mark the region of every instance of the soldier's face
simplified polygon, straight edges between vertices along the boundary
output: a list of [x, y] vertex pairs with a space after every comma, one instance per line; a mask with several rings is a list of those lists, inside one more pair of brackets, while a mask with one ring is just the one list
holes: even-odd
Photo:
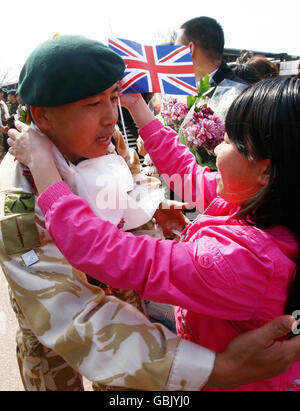
[[19, 104], [23, 104], [23, 102], [20, 96], [18, 95], [16, 96], [16, 100]]
[[111, 141], [118, 118], [118, 106], [119, 86], [116, 84], [110, 88], [101, 93], [89, 98], [72, 103], [57, 107], [47, 108], [47, 114], [49, 123], [51, 128], [48, 134], [51, 139], [64, 156], [65, 154], [71, 162], [82, 158], [95, 158], [100, 156], [106, 154]]
[[8, 101], [11, 103], [15, 103], [16, 101], [16, 97], [12, 94], [8, 94]]

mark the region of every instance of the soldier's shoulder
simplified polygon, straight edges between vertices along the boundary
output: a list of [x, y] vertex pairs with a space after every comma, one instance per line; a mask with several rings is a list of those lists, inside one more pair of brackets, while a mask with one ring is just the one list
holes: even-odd
[[3, 252], [9, 256], [29, 251], [40, 245], [39, 235], [35, 220], [35, 197], [33, 193], [12, 189], [3, 191], [0, 194], [0, 215], [1, 243], [4, 248]]

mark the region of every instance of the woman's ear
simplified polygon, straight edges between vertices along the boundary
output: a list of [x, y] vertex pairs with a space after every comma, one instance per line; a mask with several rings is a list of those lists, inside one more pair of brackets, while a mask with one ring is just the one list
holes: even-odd
[[41, 131], [50, 131], [51, 129], [51, 125], [49, 122], [48, 117], [48, 113], [47, 108], [43, 107], [30, 106], [30, 109], [32, 117], [35, 123]]
[[264, 160], [261, 160], [261, 168], [260, 173], [258, 177], [258, 181], [263, 187], [267, 186], [270, 180], [270, 175], [271, 167], [269, 158]]

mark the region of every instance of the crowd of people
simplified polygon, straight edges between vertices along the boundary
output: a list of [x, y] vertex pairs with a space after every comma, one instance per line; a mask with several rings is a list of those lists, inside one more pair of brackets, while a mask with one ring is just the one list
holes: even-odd
[[[83, 390], [82, 375], [93, 381], [95, 390], [104, 390], [108, 387], [147, 390], [205, 390], [270, 391], [299, 390], [300, 366], [300, 337], [292, 338], [292, 315], [298, 308], [300, 285], [299, 263], [300, 219], [297, 203], [289, 201], [298, 191], [300, 80], [295, 78], [282, 79], [258, 70], [263, 58], [246, 62], [256, 77], [249, 81], [248, 73], [232, 69], [223, 61], [224, 33], [219, 23], [208, 17], [198, 17], [181, 25], [176, 44], [190, 47], [197, 83], [208, 74], [211, 85], [218, 85], [225, 79], [244, 85], [245, 89], [233, 103], [227, 114], [225, 139], [215, 150], [218, 172], [199, 166], [190, 151], [180, 143], [177, 133], [157, 120], [147, 105], [148, 99], [137, 94], [119, 96], [119, 82], [126, 68], [123, 59], [99, 42], [77, 36], [60, 36], [43, 43], [30, 54], [20, 74], [18, 93], [30, 111], [32, 127], [15, 121], [15, 130], [8, 128], [18, 101], [9, 99], [11, 109], [2, 129], [11, 148], [0, 165], [1, 218], [0, 245], [1, 266], [8, 282], [12, 304], [20, 325], [17, 337], [17, 353], [21, 376], [26, 390]], [[168, 181], [177, 176], [177, 183], [171, 185], [185, 203], [175, 204], [166, 200], [157, 179], [142, 174], [137, 157], [128, 150], [117, 125], [119, 97], [143, 140], [145, 152], [149, 153], [160, 174]], [[175, 307], [176, 334], [150, 316], [147, 307], [148, 301]], [[196, 206], [201, 214], [195, 221], [188, 221], [181, 211], [188, 205]], [[128, 207], [107, 207], [107, 200], [115, 196]], [[163, 236], [170, 226], [181, 233], [171, 240]], [[153, 224], [153, 217], [163, 230], [158, 233]], [[51, 70], [54, 57], [57, 70]]]
[[253, 55], [249, 58], [245, 58], [243, 54], [243, 58], [237, 60], [237, 64], [234, 70], [237, 75], [245, 80], [249, 84], [253, 84], [262, 80], [270, 78], [279, 77], [279, 70], [277, 65], [264, 56], [260, 55]]
[[7, 152], [9, 147], [7, 144], [7, 137], [8, 139], [7, 133], [10, 128], [14, 127], [14, 123], [16, 112], [17, 114], [18, 109], [22, 107], [23, 103], [16, 89], [11, 89], [7, 91], [3, 88], [0, 88], [0, 162], [4, 156]]
[[[255, 54], [246, 50], [242, 50], [240, 56], [236, 60], [236, 64], [234, 68], [235, 73], [241, 78], [242, 78], [249, 84], [253, 84], [259, 81], [280, 76], [279, 75], [279, 66], [274, 62], [270, 59], [264, 56], [265, 55]], [[300, 64], [299, 64], [297, 77], [300, 78]]]

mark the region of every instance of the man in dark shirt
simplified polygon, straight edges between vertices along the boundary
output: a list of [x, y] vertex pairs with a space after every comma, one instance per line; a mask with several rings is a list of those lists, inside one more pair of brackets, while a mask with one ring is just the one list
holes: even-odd
[[245, 81], [239, 78], [223, 59], [223, 54], [225, 41], [223, 29], [217, 21], [208, 17], [199, 17], [188, 21], [182, 25], [175, 44], [188, 46], [190, 48], [194, 65], [196, 80], [198, 82], [207, 75], [209, 75], [211, 84], [215, 86], [219, 84], [225, 79], [240, 83], [246, 83]]

